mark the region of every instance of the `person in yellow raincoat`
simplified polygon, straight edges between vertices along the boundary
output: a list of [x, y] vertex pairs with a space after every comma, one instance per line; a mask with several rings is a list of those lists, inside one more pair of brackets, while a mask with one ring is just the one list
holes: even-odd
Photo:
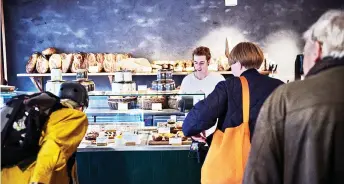
[[88, 107], [88, 95], [86, 89], [78, 83], [67, 82], [62, 84], [59, 94], [63, 108], [52, 113], [43, 129], [40, 141], [40, 145], [41, 147], [36, 160], [24, 172], [17, 166], [9, 168], [3, 168], [1, 172], [1, 184], [33, 184], [37, 183], [48, 184], [61, 184], [78, 183], [76, 172], [76, 164], [74, 164], [71, 173], [71, 179], [68, 175], [67, 168], [67, 160], [75, 153], [87, 130], [88, 122], [86, 115], [83, 111]]

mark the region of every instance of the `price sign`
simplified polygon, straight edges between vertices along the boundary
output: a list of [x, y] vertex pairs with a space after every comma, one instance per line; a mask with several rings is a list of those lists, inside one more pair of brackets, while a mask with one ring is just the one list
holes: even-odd
[[172, 120], [175, 122], [177, 121], [177, 119], [176, 115], [171, 115], [170, 118]]
[[170, 133], [170, 127], [159, 127], [158, 129], [158, 133], [162, 134], [165, 133]]
[[133, 142], [137, 143], [138, 141], [138, 135], [136, 134], [125, 134], [124, 132], [123, 136], [123, 140], [124, 138], [125, 142]]
[[171, 137], [173, 138], [169, 138], [169, 144], [174, 145], [182, 145], [182, 138], [180, 137], [175, 137], [177, 138]]
[[97, 137], [96, 140], [96, 145], [99, 146], [106, 146], [108, 142], [108, 138], [106, 137]]
[[118, 110], [120, 110], [124, 111], [128, 110], [128, 104], [126, 103], [118, 103]]
[[152, 110], [159, 111], [163, 110], [162, 109], [162, 104], [160, 103], [152, 103]]

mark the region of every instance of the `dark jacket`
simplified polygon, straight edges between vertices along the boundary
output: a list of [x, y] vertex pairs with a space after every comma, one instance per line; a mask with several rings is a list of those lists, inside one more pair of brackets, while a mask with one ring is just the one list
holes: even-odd
[[[242, 89], [240, 79], [237, 77], [231, 77], [226, 80], [219, 82], [213, 92], [205, 99], [197, 103], [188, 114], [184, 121], [182, 128], [185, 136], [194, 136], [214, 126], [217, 118], [219, 118], [217, 128], [222, 131], [229, 127], [234, 127], [239, 125], [243, 122], [242, 107]], [[248, 81], [250, 93], [250, 131], [253, 132], [257, 116], [264, 101], [272, 92], [276, 88], [284, 82], [261, 74], [256, 69], [251, 69], [241, 73]]]
[[258, 118], [255, 132], [253, 138], [251, 150], [248, 162], [245, 172], [244, 181], [245, 184], [333, 184], [344, 183], [344, 148], [343, 144], [344, 138], [344, 59], [336, 59], [328, 58], [318, 62], [311, 70], [305, 80], [301, 81], [297, 81], [280, 87], [267, 99]]

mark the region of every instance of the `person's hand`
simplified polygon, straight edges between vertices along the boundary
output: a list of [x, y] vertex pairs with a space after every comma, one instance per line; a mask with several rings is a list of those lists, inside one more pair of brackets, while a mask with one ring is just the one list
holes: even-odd
[[192, 139], [198, 142], [201, 142], [206, 143], [206, 136], [204, 130], [203, 132], [195, 136], [191, 136]]

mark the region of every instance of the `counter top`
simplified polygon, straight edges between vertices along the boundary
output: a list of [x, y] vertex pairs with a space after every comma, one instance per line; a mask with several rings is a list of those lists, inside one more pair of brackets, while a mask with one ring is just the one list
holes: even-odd
[[185, 114], [186, 113], [173, 109], [164, 109], [161, 111], [146, 110], [136, 109], [131, 109], [124, 111], [108, 109], [104, 109], [98, 108], [100, 109], [92, 108], [91, 108], [86, 110], [86, 114], [90, 116], [107, 116], [117, 114], [136, 114], [155, 115], [177, 115], [184, 116]]
[[188, 150], [190, 149], [190, 145], [182, 145], [178, 146], [166, 145], [157, 145], [151, 146], [147, 145], [141, 146], [142, 145], [132, 146], [103, 146], [89, 145], [85, 147], [84, 147], [81, 145], [80, 145], [77, 151], [80, 152], [92, 152], [111, 151], [171, 151]]

